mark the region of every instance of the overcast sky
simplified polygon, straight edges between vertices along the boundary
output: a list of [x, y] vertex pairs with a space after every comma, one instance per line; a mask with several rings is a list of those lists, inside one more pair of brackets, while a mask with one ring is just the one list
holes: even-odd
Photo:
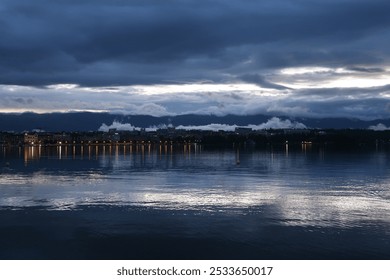
[[15, 112], [32, 111], [37, 112], [100, 111], [131, 114], [171, 115], [187, 113], [226, 114], [258, 114], [321, 117], [337, 116], [367, 119], [390, 117], [390, 0], [163, 0], [0, 0], [0, 112]]

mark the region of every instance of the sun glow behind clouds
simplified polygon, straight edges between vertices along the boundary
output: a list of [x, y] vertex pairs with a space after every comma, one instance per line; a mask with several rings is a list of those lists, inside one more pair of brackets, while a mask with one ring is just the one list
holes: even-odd
[[314, 88], [312, 89], [329, 88], [368, 88], [385, 86], [390, 84], [390, 77], [388, 69], [377, 72], [370, 72], [370, 68], [367, 68], [367, 71], [363, 71], [365, 68], [359, 72], [359, 68], [353, 69], [321, 67], [292, 67], [290, 68], [285, 68], [274, 74], [274, 80], [281, 85], [294, 89], [307, 89]]
[[194, 113], [223, 115], [228, 114], [245, 114], [248, 108], [253, 111], [257, 111], [255, 107], [264, 105], [275, 100], [282, 99], [288, 94], [288, 90], [282, 90], [263, 88], [257, 85], [248, 83], [236, 83], [232, 82], [224, 84], [201, 83], [164, 85], [160, 84], [152, 85], [138, 85], [103, 87], [85, 87], [74, 84], [65, 84], [51, 85], [44, 88], [36, 88], [32, 87], [0, 85], [0, 92], [3, 98], [0, 102], [0, 111], [10, 113], [32, 112], [41, 113], [78, 111], [101, 112], [108, 112], [124, 114], [148, 114], [156, 116]]
[[[34, 113], [73, 112], [85, 111], [92, 112], [107, 112], [117, 114], [163, 116], [185, 114], [209, 114], [221, 116], [230, 114], [241, 115], [250, 115], [259, 114], [307, 117], [353, 117], [369, 119], [384, 118], [388, 116], [388, 107], [390, 103], [388, 89], [382, 87], [390, 84], [390, 68], [382, 67], [365, 67], [336, 68], [326, 67], [291, 67], [252, 75], [255, 79], [244, 81], [239, 76], [229, 75], [225, 83], [215, 83], [200, 81], [196, 83], [110, 86], [100, 87], [82, 86], [75, 84], [57, 84], [39, 88], [35, 87], [11, 85], [0, 85], [0, 112], [9, 113], [36, 112]], [[366, 101], [364, 111], [356, 104], [359, 100]], [[327, 107], [326, 111], [321, 109]]]
[[326, 72], [333, 71], [331, 68], [323, 67], [291, 67], [289, 68], [285, 68], [279, 71], [283, 75], [298, 75], [305, 74], [322, 73]]
[[344, 78], [336, 79], [327, 83], [323, 84], [322, 87], [329, 88], [352, 88], [350, 87], [359, 88], [363, 88], [378, 87], [388, 85], [390, 84], [390, 76], [381, 75], [381, 76], [371, 78], [369, 77], [348, 77]]
[[149, 85], [135, 86], [123, 87], [136, 92], [140, 94], [150, 95], [169, 94], [188, 93], [217, 92], [243, 92], [264, 94], [273, 95], [278, 95], [278, 90], [272, 89], [266, 89], [254, 84], [244, 83], [237, 83], [215, 84], [194, 83], [192, 84], [185, 84], [163, 85]]
[[49, 89], [59, 90], [68, 89], [74, 89], [80, 86], [76, 84], [53, 84], [55, 85], [50, 85], [46, 87]]

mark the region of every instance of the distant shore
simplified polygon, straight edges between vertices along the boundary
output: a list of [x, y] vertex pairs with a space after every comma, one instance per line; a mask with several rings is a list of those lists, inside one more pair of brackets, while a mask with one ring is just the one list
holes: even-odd
[[171, 128], [152, 131], [123, 131], [111, 130], [108, 132], [65, 132], [61, 133], [39, 132], [28, 132], [22, 133], [0, 132], [0, 145], [5, 146], [49, 146], [82, 145], [97, 146], [108, 145], [205, 145], [219, 147], [239, 147], [246, 146], [261, 147], [265, 145], [288, 145], [292, 146], [301, 145], [326, 145], [345, 148], [390, 146], [390, 130], [379, 131], [356, 129], [334, 130], [300, 129], [281, 129], [255, 130], [238, 129], [235, 131], [216, 131], [178, 130]]

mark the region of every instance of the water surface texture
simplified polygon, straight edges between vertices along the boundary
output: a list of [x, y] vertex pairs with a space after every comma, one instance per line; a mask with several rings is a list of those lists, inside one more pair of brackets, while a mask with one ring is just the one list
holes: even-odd
[[208, 150], [199, 145], [77, 146], [51, 147], [1, 147], [0, 168], [0, 259], [390, 259], [390, 152], [383, 150], [345, 153], [303, 146], [296, 149], [285, 147], [278, 149], [269, 148], [261, 150], [247, 149]]

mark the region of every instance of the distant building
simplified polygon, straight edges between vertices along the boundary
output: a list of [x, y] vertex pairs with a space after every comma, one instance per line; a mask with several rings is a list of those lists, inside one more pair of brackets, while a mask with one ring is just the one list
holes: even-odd
[[175, 136], [176, 134], [176, 128], [174, 127], [168, 127], [166, 128], [162, 128], [157, 130], [158, 134], [162, 136], [170, 137], [171, 136]]
[[109, 140], [114, 141], [119, 141], [121, 140], [120, 135], [119, 133], [113, 133], [109, 135]]
[[309, 134], [310, 132], [310, 130], [308, 129], [296, 129], [290, 128], [292, 129], [286, 129], [282, 130], [284, 131], [284, 134]]
[[240, 134], [248, 134], [252, 132], [252, 128], [242, 127], [236, 127], [235, 129], [235, 133]]
[[24, 143], [27, 144], [31, 145], [38, 144], [39, 140], [38, 138], [38, 134], [34, 133], [34, 134], [25, 133], [24, 136]]
[[66, 133], [55, 133], [54, 135], [53, 133], [53, 138], [54, 142], [58, 143], [59, 144], [70, 143], [72, 140], [72, 138], [70, 134]]

